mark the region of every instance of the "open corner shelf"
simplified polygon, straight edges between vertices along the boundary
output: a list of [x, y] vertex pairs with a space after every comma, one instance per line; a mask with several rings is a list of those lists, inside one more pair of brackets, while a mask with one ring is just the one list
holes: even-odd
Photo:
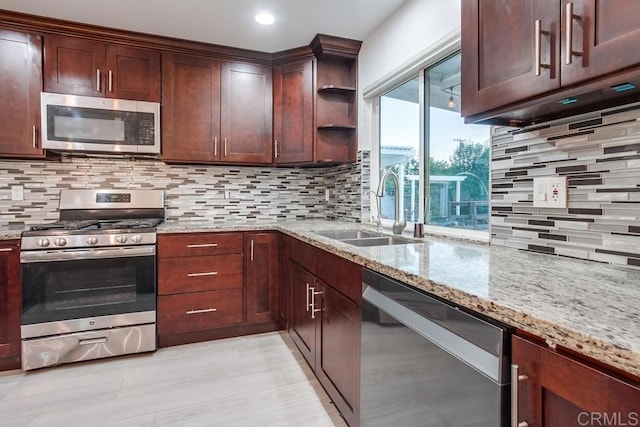
[[356, 93], [356, 88], [351, 86], [326, 85], [324, 85], [318, 88], [319, 93], [337, 94], [348, 95]]
[[354, 130], [358, 127], [355, 125], [350, 125], [330, 124], [321, 124], [323, 125], [318, 125], [318, 130]]

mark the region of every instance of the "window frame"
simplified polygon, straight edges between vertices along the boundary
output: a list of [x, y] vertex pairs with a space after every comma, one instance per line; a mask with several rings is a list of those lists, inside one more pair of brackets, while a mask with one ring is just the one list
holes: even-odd
[[[418, 150], [418, 159], [421, 164], [419, 178], [419, 220], [424, 226], [424, 231], [428, 234], [485, 242], [490, 242], [490, 223], [488, 230], [476, 230], [439, 226], [425, 223], [429, 200], [426, 193], [426, 178], [429, 174], [429, 146], [426, 133], [429, 128], [429, 112], [424, 103], [428, 98], [428, 89], [425, 83], [425, 75], [428, 69], [460, 52], [460, 34], [454, 32], [441, 40], [416, 58], [363, 90], [364, 104], [369, 107], [372, 140], [370, 176], [371, 189], [370, 193], [371, 219], [374, 224], [378, 216], [375, 192], [380, 178], [381, 146], [380, 124], [381, 124], [380, 98], [388, 92], [417, 77], [419, 81], [420, 124], [419, 133], [420, 142]], [[382, 225], [388, 230], [392, 225], [394, 220], [381, 218]], [[413, 227], [413, 223], [407, 221], [407, 231]], [[488, 194], [489, 212], [491, 208], [490, 194]]]

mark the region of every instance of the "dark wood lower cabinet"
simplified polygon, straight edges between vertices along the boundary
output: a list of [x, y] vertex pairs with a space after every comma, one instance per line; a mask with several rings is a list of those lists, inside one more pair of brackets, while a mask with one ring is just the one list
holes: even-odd
[[0, 370], [20, 369], [21, 340], [20, 336], [21, 310], [21, 285], [20, 262], [19, 256], [20, 246], [18, 241], [7, 241], [0, 243]]
[[[291, 292], [291, 312], [289, 326], [289, 332], [293, 340], [349, 426], [359, 426], [360, 386], [360, 335], [361, 319], [360, 296], [356, 297], [353, 289], [361, 287], [361, 270], [360, 266], [291, 238], [289, 271]], [[294, 259], [305, 261], [307, 266], [313, 266], [318, 277], [299, 265]], [[316, 253], [310, 254], [311, 248]]]
[[517, 381], [519, 398], [517, 406], [519, 423], [527, 423], [528, 427], [631, 426], [640, 424], [640, 384], [623, 380], [583, 362], [514, 335], [512, 347], [512, 363], [518, 366], [519, 381]]
[[279, 311], [278, 307], [279, 297], [279, 281], [280, 273], [279, 264], [280, 254], [279, 245], [280, 241], [278, 233], [272, 232], [264, 232], [260, 233], [245, 233], [245, 266], [246, 288], [246, 323], [251, 324], [270, 322], [275, 322], [279, 320]]
[[289, 331], [292, 338], [298, 348], [310, 366], [315, 372], [316, 366], [316, 356], [317, 346], [316, 341], [318, 337], [315, 315], [312, 318], [310, 291], [316, 287], [315, 277], [307, 271], [294, 262], [290, 262], [290, 277], [292, 293], [292, 306]]
[[321, 288], [322, 296], [322, 314], [320, 324], [320, 347], [317, 353], [316, 370], [316, 375], [329, 394], [349, 425], [354, 426], [359, 424], [360, 380], [360, 342], [361, 308], [330, 286], [322, 284]]

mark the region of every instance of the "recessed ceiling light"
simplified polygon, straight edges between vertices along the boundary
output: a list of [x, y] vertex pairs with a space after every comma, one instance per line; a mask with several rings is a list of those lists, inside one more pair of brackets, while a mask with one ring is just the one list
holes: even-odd
[[268, 13], [260, 13], [255, 16], [255, 18], [256, 22], [263, 25], [272, 25], [275, 21], [275, 20], [274, 16]]

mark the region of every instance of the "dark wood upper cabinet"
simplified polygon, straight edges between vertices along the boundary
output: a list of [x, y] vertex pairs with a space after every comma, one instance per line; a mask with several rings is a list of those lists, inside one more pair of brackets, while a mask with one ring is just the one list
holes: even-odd
[[162, 118], [162, 156], [164, 161], [191, 162], [212, 162], [220, 160], [220, 62], [208, 58], [167, 53], [162, 55], [162, 93], [163, 103], [161, 112]]
[[221, 155], [221, 161], [232, 163], [248, 163], [267, 164], [272, 162], [272, 71], [270, 67], [239, 63], [228, 63], [223, 63], [221, 77], [221, 136], [222, 140]]
[[153, 50], [106, 44], [88, 39], [62, 36], [46, 35], [45, 39], [44, 60], [44, 91], [89, 96], [105, 97], [160, 102], [160, 53]]
[[22, 157], [37, 158], [44, 157], [44, 152], [41, 147], [40, 93], [42, 88], [42, 38], [34, 34], [3, 30], [0, 31], [0, 157]]
[[[558, 72], [559, 60], [560, 6], [558, 0], [462, 0], [462, 95], [461, 112], [462, 116], [469, 116], [529, 98], [559, 88], [561, 79]], [[540, 60], [539, 75], [536, 74], [536, 21], [540, 22]]]
[[640, 90], [622, 91], [613, 90], [621, 84], [630, 83], [627, 87], [640, 86], [640, 51], [635, 48], [640, 42], [640, 9], [635, 1], [572, 0], [462, 0], [462, 114], [467, 122], [477, 122], [522, 126], [640, 101]]
[[[640, 8], [637, 1], [631, 0], [617, 0], [613, 2], [602, 0], [562, 0], [563, 39], [562, 44], [562, 61], [561, 80], [563, 85], [570, 85], [639, 65], [640, 61], [640, 51], [637, 47], [640, 42]], [[571, 63], [567, 65], [567, 56], [572, 52]], [[571, 10], [571, 19], [566, 18]]]
[[274, 163], [279, 164], [310, 163], [313, 161], [314, 115], [313, 102], [314, 98], [313, 89], [313, 72], [314, 64], [312, 59], [276, 66], [273, 75], [273, 121], [274, 143]]
[[519, 380], [514, 380], [518, 388], [517, 417], [518, 424], [526, 422], [529, 427], [575, 427], [589, 425], [596, 425], [593, 420], [603, 422], [605, 415], [609, 421], [599, 425], [631, 425], [638, 422], [638, 410], [640, 403], [640, 384], [624, 381], [579, 361], [514, 335], [512, 343], [512, 363], [518, 367]]
[[20, 369], [21, 339], [20, 335], [21, 313], [21, 281], [20, 276], [19, 242], [15, 241], [0, 242], [0, 371], [10, 369]]
[[114, 98], [147, 101], [160, 102], [161, 87], [160, 80], [160, 52], [151, 50], [135, 48], [118, 45], [107, 45], [106, 52], [107, 81], [106, 86], [107, 96]]
[[271, 68], [257, 65], [221, 62], [204, 57], [164, 53], [163, 57], [162, 90], [163, 101], [162, 120], [162, 157], [166, 162], [200, 163], [266, 164], [272, 163], [272, 79]]
[[245, 234], [246, 292], [246, 320], [249, 324], [279, 321], [279, 289], [280, 271], [279, 267], [280, 259], [280, 240], [278, 232], [264, 232], [260, 233], [249, 233]]

